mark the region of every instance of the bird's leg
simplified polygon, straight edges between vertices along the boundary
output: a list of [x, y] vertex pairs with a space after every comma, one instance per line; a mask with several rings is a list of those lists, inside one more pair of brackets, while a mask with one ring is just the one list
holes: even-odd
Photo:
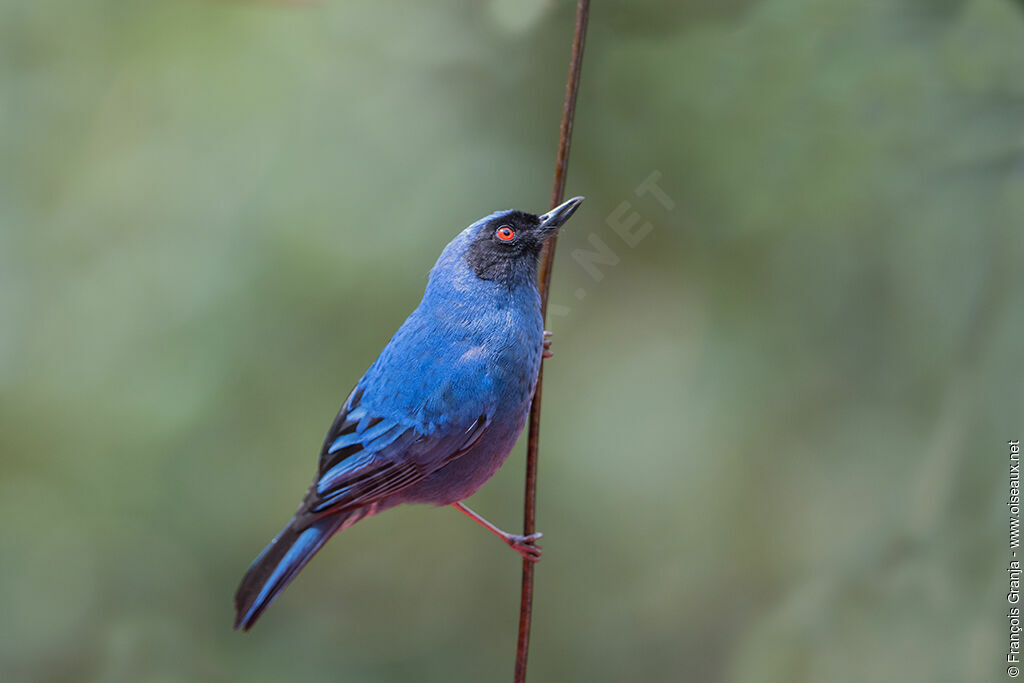
[[539, 561], [541, 554], [541, 547], [535, 544], [536, 540], [542, 537], [542, 533], [535, 533], [528, 536], [509, 534], [495, 526], [460, 502], [451, 505], [491, 532], [498, 536], [525, 559], [532, 562]]
[[553, 355], [553, 353], [550, 349], [552, 342], [552, 338], [553, 332], [545, 330], [543, 333], [544, 340], [543, 341], [543, 354], [542, 354], [544, 358], [551, 358]]

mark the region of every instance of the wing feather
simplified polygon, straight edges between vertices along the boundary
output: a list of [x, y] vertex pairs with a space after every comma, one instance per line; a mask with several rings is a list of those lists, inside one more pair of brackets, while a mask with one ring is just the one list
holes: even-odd
[[466, 428], [425, 434], [394, 419], [372, 414], [362, 403], [363, 391], [357, 388], [348, 398], [328, 431], [321, 451], [319, 472], [298, 513], [317, 517], [347, 509], [371, 504], [417, 483], [434, 471], [467, 452], [480, 440], [489, 423], [487, 416], [482, 415]]

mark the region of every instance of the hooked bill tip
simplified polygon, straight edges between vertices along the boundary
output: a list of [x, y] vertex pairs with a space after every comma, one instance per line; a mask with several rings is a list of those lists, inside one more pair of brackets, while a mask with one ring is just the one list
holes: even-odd
[[560, 227], [569, 219], [584, 200], [583, 196], [578, 196], [564, 202], [546, 213], [540, 216], [540, 227], [552, 229]]

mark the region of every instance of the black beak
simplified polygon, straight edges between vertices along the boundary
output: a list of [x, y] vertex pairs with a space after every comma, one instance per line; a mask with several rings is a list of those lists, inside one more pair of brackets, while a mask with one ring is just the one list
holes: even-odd
[[539, 229], [554, 232], [570, 218], [583, 201], [585, 197], [577, 196], [565, 202], [539, 217], [540, 221]]

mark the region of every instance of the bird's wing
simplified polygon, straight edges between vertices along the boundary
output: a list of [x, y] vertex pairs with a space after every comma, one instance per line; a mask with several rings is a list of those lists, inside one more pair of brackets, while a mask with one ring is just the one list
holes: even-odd
[[353, 507], [367, 505], [411, 486], [466, 452], [480, 440], [489, 422], [487, 415], [481, 415], [469, 425], [426, 434], [414, 427], [407, 426], [394, 419], [374, 415], [361, 404], [362, 392], [358, 387], [346, 401], [327, 434], [321, 452], [318, 476], [301, 506], [305, 512], [316, 516]]

